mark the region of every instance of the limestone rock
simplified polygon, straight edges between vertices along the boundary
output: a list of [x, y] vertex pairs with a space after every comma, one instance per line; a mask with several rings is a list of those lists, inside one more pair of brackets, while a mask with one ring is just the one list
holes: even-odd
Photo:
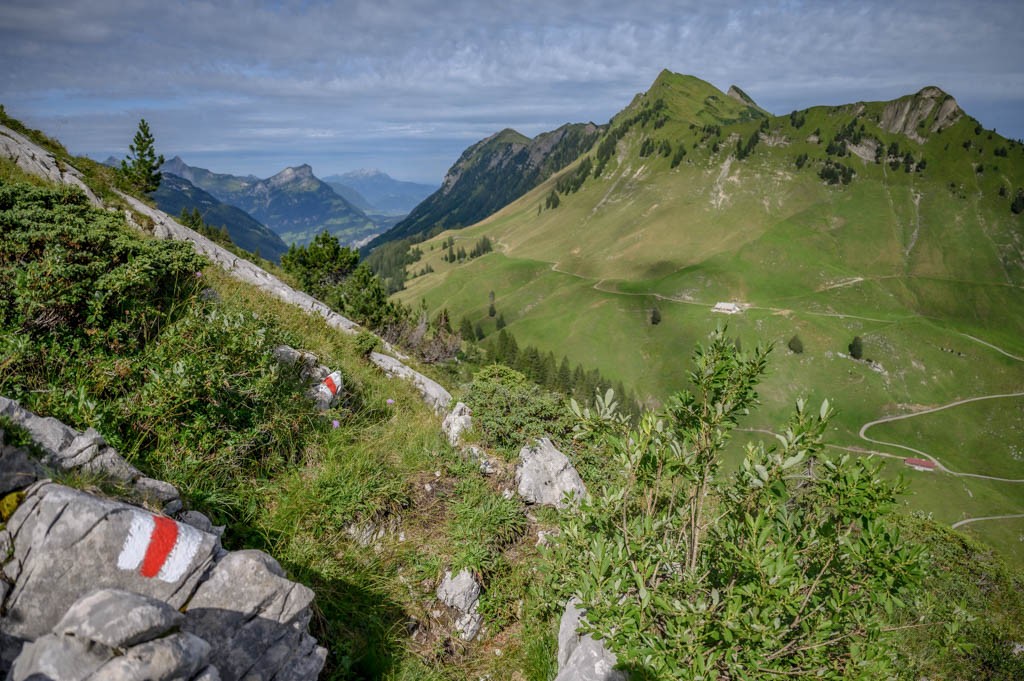
[[450, 570], [446, 572], [441, 584], [436, 591], [437, 598], [450, 607], [454, 608], [465, 614], [474, 611], [482, 588], [468, 569], [463, 569], [453, 577]]
[[331, 372], [329, 368], [321, 364], [316, 356], [309, 352], [292, 348], [286, 345], [276, 346], [272, 354], [280, 363], [291, 365], [299, 364], [301, 377], [316, 383], [309, 391], [309, 395], [319, 410], [324, 411], [330, 408], [338, 394], [342, 392], [344, 386], [342, 374], [338, 371]]
[[81, 433], [52, 417], [41, 417], [21, 407], [16, 401], [0, 397], [0, 415], [5, 416], [27, 431], [43, 453], [42, 463], [50, 468], [62, 471], [79, 470], [100, 475], [129, 486], [142, 502], [167, 514], [174, 514], [182, 509], [179, 491], [171, 484], [144, 477], [140, 471], [125, 461], [92, 427]]
[[442, 423], [442, 429], [452, 447], [456, 447], [460, 445], [462, 433], [472, 428], [472, 419], [470, 410], [463, 402], [458, 402], [455, 407], [444, 419]]
[[566, 495], [572, 493], [573, 504], [587, 496], [587, 491], [579, 475], [566, 456], [557, 450], [548, 438], [542, 438], [523, 448], [520, 452], [521, 463], [517, 466], [515, 475], [519, 493], [527, 502], [564, 508], [570, 503]]
[[74, 603], [52, 630], [54, 634], [84, 639], [113, 648], [129, 647], [152, 639], [177, 626], [184, 620], [184, 616], [166, 603], [136, 593], [115, 589], [104, 589], [89, 594]]
[[474, 445], [469, 445], [461, 449], [462, 454], [478, 464], [481, 473], [488, 476], [498, 473], [498, 467], [494, 460], [488, 457], [485, 452], [481, 448]]
[[25, 646], [13, 664], [9, 678], [15, 681], [46, 679], [53, 681], [141, 681], [203, 678], [209, 681], [220, 677], [208, 663], [210, 645], [192, 634], [171, 631], [184, 619], [182, 614], [164, 602], [122, 590], [106, 589], [91, 593], [74, 603], [51, 631]]
[[439, 384], [431, 379], [413, 370], [398, 360], [386, 355], [376, 352], [370, 352], [370, 360], [388, 375], [402, 378], [411, 382], [421, 394], [424, 400], [439, 413], [447, 409], [451, 401], [451, 394]]
[[21, 168], [27, 172], [44, 178], [56, 183], [74, 186], [83, 191], [93, 205], [102, 206], [101, 202], [83, 181], [80, 172], [66, 164], [58, 163], [55, 157], [22, 135], [4, 126], [0, 126], [0, 155], [13, 160]]
[[560, 622], [557, 653], [558, 671], [555, 681], [626, 681], [628, 675], [614, 669], [617, 658], [605, 645], [588, 634], [580, 636], [577, 629], [585, 613], [580, 607], [578, 599], [573, 598], [567, 604]]
[[455, 622], [455, 630], [460, 639], [464, 641], [471, 641], [477, 636], [481, 629], [483, 624], [483, 616], [478, 613], [466, 613], [459, 617]]
[[[9, 642], [32, 640], [48, 633], [75, 602], [97, 589], [115, 588], [137, 593], [165, 602], [176, 610], [184, 605], [211, 563], [220, 545], [217, 537], [124, 503], [103, 499], [44, 480], [27, 489], [25, 498], [6, 524], [13, 550], [3, 568], [6, 579], [14, 585], [5, 600], [5, 617], [0, 620], [0, 637]], [[2, 656], [9, 662], [12, 646], [6, 645]]]
[[258, 551], [235, 551], [227, 554], [217, 563], [206, 581], [201, 584], [190, 601], [182, 629], [209, 642], [213, 650], [211, 655], [224, 681], [292, 678], [297, 679], [314, 679], [326, 659], [326, 653], [307, 632], [313, 594], [309, 588], [285, 579], [283, 570], [270, 556]]

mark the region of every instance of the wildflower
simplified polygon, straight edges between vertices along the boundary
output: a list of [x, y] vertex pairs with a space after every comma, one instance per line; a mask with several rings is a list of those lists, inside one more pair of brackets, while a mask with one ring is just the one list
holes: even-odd
[[197, 271], [194, 273], [196, 278], [201, 278], [202, 276], [202, 272], [198, 271]]
[[386, 400], [386, 404], [388, 405], [392, 405], [396, 402], [394, 401], [396, 400], [389, 398]]
[[336, 429], [340, 427], [340, 424], [339, 420], [335, 419], [333, 420], [332, 421], [332, 428]]

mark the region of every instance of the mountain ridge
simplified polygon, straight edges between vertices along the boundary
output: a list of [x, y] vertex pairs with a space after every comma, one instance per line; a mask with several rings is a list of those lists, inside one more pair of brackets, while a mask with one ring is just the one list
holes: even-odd
[[205, 169], [188, 165], [179, 157], [175, 157], [163, 165], [163, 170], [184, 178], [223, 202], [240, 208], [264, 224], [281, 237], [285, 243], [306, 244], [320, 231], [328, 231], [346, 244], [356, 243], [377, 233], [381, 230], [367, 215], [340, 196], [326, 183], [316, 177], [311, 166], [307, 164], [285, 168], [269, 178], [262, 179], [254, 177], [215, 173]]
[[510, 128], [506, 128], [470, 146], [447, 172], [440, 188], [428, 197], [392, 229], [371, 241], [367, 248], [371, 250], [381, 244], [405, 238], [416, 238], [439, 229], [467, 225], [479, 221], [526, 192], [571, 162], [592, 145], [603, 128], [592, 123], [568, 123], [552, 131], [542, 133], [531, 139]]

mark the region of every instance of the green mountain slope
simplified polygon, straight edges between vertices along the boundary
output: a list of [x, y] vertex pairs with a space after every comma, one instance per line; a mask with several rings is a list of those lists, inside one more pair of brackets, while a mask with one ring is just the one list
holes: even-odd
[[314, 176], [311, 167], [306, 165], [286, 169], [267, 179], [214, 173], [205, 169], [189, 166], [177, 157], [163, 165], [163, 171], [180, 176], [224, 202], [242, 209], [274, 231], [287, 243], [306, 244], [320, 232], [325, 230], [335, 235], [345, 244], [359, 242], [380, 231], [376, 224], [361, 211], [333, 191], [329, 185]]
[[[465, 316], [492, 335], [488, 291], [516, 340], [593, 367], [657, 402], [687, 382], [681, 357], [717, 323], [727, 322], [741, 342], [772, 341], [777, 347], [773, 372], [762, 388], [764, 426], [781, 421], [798, 386], [839, 403], [837, 444], [890, 454], [894, 475], [913, 452], [861, 439], [861, 427], [877, 419], [986, 395], [1016, 395], [1024, 384], [1024, 226], [1010, 207], [1024, 182], [1024, 147], [983, 128], [936, 87], [894, 101], [820, 107], [774, 118], [696, 78], [665, 72], [618, 116], [590, 153], [483, 222], [420, 244], [424, 257], [400, 298], [413, 303], [425, 299], [432, 312], [446, 307], [454, 319]], [[966, 421], [973, 432], [959, 434], [964, 442], [992, 441], [993, 448], [945, 454], [935, 445], [946, 436], [923, 420], [913, 436], [895, 442], [880, 428], [865, 435], [933, 454], [952, 471], [1024, 480], [1024, 465], [1000, 433], [1013, 432], [1022, 425], [1024, 401], [1020, 396], [991, 400], [985, 422]], [[1024, 512], [1021, 485], [989, 479], [910, 471], [920, 481], [911, 503], [945, 521]], [[459, 264], [444, 261], [442, 242], [450, 237], [467, 248], [486, 234], [496, 243], [495, 252]], [[711, 311], [717, 302], [739, 302], [743, 313], [727, 317]], [[864, 361], [847, 357], [853, 336], [863, 339]], [[996, 542], [993, 523], [965, 526]], [[1015, 541], [1003, 548], [1024, 563], [1024, 544]], [[794, 336], [804, 345], [800, 355], [786, 348]], [[650, 323], [657, 308], [661, 323]]]
[[433, 233], [441, 229], [463, 227], [479, 221], [519, 197], [568, 164], [590, 148], [603, 128], [589, 124], [567, 124], [554, 131], [540, 134], [532, 140], [511, 129], [504, 130], [469, 147], [448, 172], [441, 187], [426, 199], [392, 229], [370, 242], [369, 249], [388, 242]]
[[235, 244], [249, 252], [258, 253], [262, 256], [273, 261], [278, 261], [288, 248], [279, 236], [239, 208], [223, 203], [183, 178], [169, 173], [164, 173], [159, 189], [151, 195], [159, 208], [172, 215], [180, 215], [183, 209], [190, 211], [198, 207], [205, 223], [214, 227], [226, 227], [229, 235]]

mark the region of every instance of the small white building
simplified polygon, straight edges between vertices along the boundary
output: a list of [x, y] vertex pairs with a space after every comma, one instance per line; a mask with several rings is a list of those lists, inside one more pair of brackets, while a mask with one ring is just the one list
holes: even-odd
[[743, 310], [739, 304], [732, 302], [719, 302], [712, 308], [712, 312], [715, 312], [727, 314], [735, 314], [739, 313]]

